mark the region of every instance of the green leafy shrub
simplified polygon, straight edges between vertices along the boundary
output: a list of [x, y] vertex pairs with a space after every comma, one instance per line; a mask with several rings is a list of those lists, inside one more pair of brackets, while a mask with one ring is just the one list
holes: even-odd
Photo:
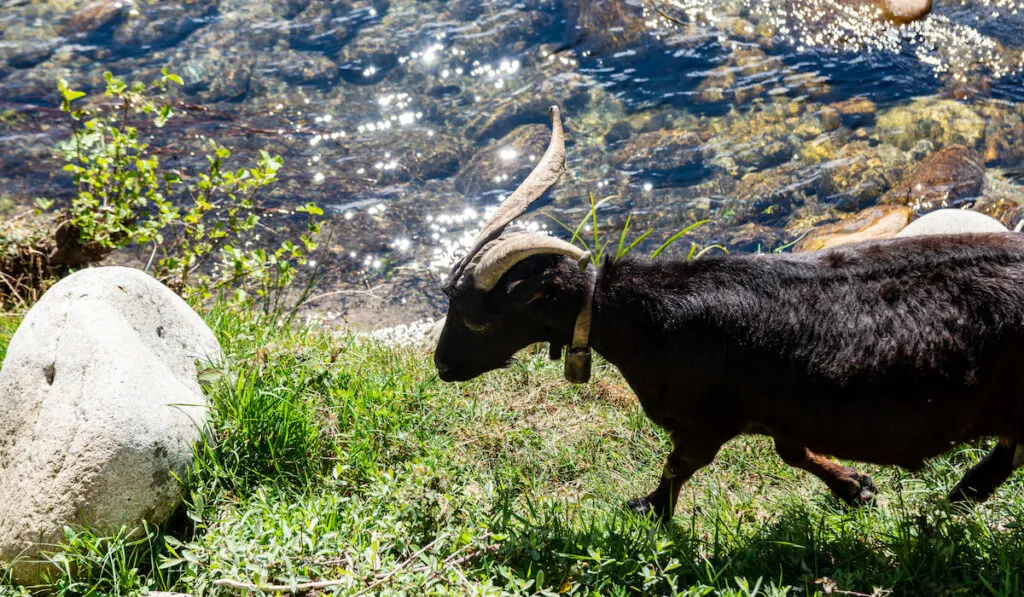
[[[147, 269], [177, 292], [200, 301], [231, 290], [236, 299], [257, 296], [268, 309], [281, 307], [281, 297], [296, 279], [298, 269], [316, 249], [322, 211], [312, 203], [297, 209], [309, 218], [305, 233], [270, 247], [250, 248], [265, 209], [262, 191], [275, 182], [283, 160], [262, 150], [255, 166], [229, 168], [230, 150], [210, 139], [205, 170], [193, 173], [161, 164], [159, 151], [142, 141], [138, 126], [162, 127], [176, 115], [172, 105], [160, 101], [160, 95], [172, 84], [181, 85], [181, 78], [163, 69], [161, 77], [151, 83], [127, 82], [106, 72], [106, 101], [78, 110], [74, 103], [87, 95], [60, 79], [61, 110], [67, 114], [72, 136], [57, 146], [57, 153], [71, 174], [76, 191], [68, 207], [57, 212], [56, 248], [49, 257], [52, 266], [75, 267], [98, 261], [113, 250], [132, 245], [153, 245]], [[39, 208], [46, 210], [55, 205], [52, 200], [38, 199]]]

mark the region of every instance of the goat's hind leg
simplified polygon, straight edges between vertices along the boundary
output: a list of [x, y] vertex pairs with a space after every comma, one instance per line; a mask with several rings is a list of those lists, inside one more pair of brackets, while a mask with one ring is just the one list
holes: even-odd
[[964, 501], [982, 502], [988, 498], [994, 490], [1006, 480], [1016, 468], [1024, 465], [1024, 447], [1019, 444], [1017, 440], [1006, 437], [1001, 437], [993, 450], [977, 464], [971, 468], [949, 494], [948, 500], [953, 503]]
[[851, 467], [844, 466], [828, 458], [818, 455], [800, 444], [775, 437], [775, 449], [786, 464], [812, 473], [824, 482], [835, 495], [850, 505], [862, 505], [871, 501], [875, 494], [876, 489], [870, 476], [861, 473]]

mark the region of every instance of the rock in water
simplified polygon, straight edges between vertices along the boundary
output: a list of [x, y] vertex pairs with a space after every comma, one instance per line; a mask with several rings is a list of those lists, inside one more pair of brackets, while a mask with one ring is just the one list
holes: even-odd
[[912, 210], [904, 206], [875, 206], [839, 222], [814, 230], [801, 240], [794, 248], [793, 252], [808, 252], [862, 241], [887, 239], [895, 236], [906, 226], [913, 214]]
[[199, 316], [170, 290], [140, 270], [108, 266], [80, 271], [57, 284], [30, 310], [11, 341], [0, 374], [0, 560], [10, 562], [15, 582], [37, 584], [48, 565], [38, 562], [41, 551], [60, 542], [63, 526], [87, 524], [101, 533], [114, 533], [122, 524], [133, 528], [144, 520], [157, 525], [166, 522], [181, 502], [182, 488], [174, 475], [183, 477], [192, 458], [193, 444], [202, 436], [207, 414], [206, 403], [197, 379], [195, 359], [216, 360], [222, 355], [216, 338]]
[[996, 232], [1008, 232], [1007, 228], [997, 220], [981, 213], [963, 209], [941, 209], [929, 213], [917, 219], [901, 231], [895, 236], [902, 237], [942, 234], [981, 233]]
[[885, 17], [889, 20], [898, 23], [908, 23], [922, 19], [929, 14], [932, 8], [932, 0], [881, 0], [879, 3]]
[[954, 145], [945, 148], [927, 157], [916, 166], [890, 191], [880, 200], [884, 204], [894, 204], [907, 205], [919, 212], [926, 211], [939, 207], [952, 207], [981, 195], [985, 181], [985, 171], [982, 158], [975, 150], [959, 145]]

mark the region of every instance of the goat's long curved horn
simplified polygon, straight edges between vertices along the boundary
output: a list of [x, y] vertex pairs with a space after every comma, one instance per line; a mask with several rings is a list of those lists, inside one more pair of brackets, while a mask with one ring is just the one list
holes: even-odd
[[474, 284], [478, 289], [486, 291], [492, 290], [504, 274], [517, 263], [533, 255], [542, 254], [558, 254], [567, 256], [577, 261], [581, 269], [585, 269], [590, 257], [590, 252], [557, 238], [541, 234], [524, 232], [499, 241], [495, 246], [482, 255], [473, 272]]
[[564, 135], [558, 106], [553, 106], [548, 110], [552, 121], [552, 136], [548, 147], [538, 163], [528, 176], [519, 186], [499, 207], [497, 212], [478, 235], [472, 248], [453, 268], [448, 281], [449, 286], [455, 284], [473, 258], [485, 245], [499, 236], [508, 224], [525, 212], [532, 203], [538, 199], [552, 186], [557, 182], [565, 168], [565, 158]]

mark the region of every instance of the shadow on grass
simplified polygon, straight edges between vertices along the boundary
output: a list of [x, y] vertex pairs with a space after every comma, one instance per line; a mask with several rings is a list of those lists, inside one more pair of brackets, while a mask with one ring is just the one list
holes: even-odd
[[[499, 512], [493, 526], [508, 533], [499, 559], [513, 570], [515, 577], [534, 580], [534, 587], [566, 592], [584, 591], [605, 594], [700, 594], [713, 589], [725, 594], [788, 594], [813, 594], [827, 590], [870, 595], [1019, 595], [1024, 588], [1024, 532], [1018, 523], [1022, 513], [1019, 502], [1010, 502], [1001, 517], [1011, 521], [995, 528], [976, 511], [953, 509], [944, 504], [918, 508], [893, 507], [847, 510], [822, 504], [793, 502], [779, 505], [777, 513], [761, 521], [750, 512], [729, 512], [721, 507], [701, 517], [680, 512], [667, 530], [648, 520], [622, 512], [610, 516], [599, 511], [574, 513], [557, 504], [530, 508], [528, 516]], [[759, 582], [761, 593], [752, 588]]]

